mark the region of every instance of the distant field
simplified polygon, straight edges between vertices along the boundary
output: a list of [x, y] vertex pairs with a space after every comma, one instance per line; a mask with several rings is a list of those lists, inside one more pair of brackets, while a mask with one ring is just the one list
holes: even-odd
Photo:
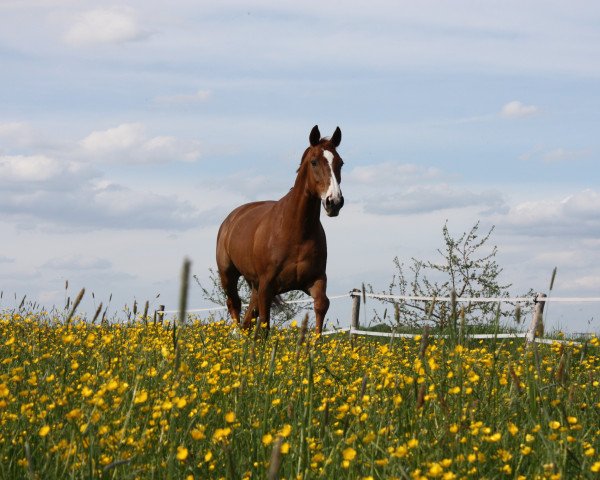
[[76, 322], [70, 325], [36, 315], [6, 313], [0, 317], [0, 478], [160, 478], [389, 478], [600, 478], [600, 341], [594, 337], [582, 345], [537, 345], [527, 353], [521, 340], [399, 339], [391, 341], [337, 335], [316, 341], [297, 326], [273, 331], [267, 341], [236, 335], [226, 323], [195, 324], [174, 329], [140, 321], [123, 324], [97, 325]]

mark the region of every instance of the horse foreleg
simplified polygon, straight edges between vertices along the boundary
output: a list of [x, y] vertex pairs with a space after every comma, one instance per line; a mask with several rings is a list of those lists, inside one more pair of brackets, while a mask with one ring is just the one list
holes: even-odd
[[314, 309], [316, 320], [316, 331], [319, 335], [322, 331], [324, 319], [329, 307], [330, 302], [326, 294], [326, 278], [323, 278], [316, 281], [308, 290], [314, 301]]

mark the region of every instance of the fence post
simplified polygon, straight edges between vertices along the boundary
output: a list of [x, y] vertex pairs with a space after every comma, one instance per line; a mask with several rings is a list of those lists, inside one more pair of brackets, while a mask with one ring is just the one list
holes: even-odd
[[157, 316], [160, 320], [161, 325], [163, 324], [164, 316], [165, 305], [159, 305], [159, 307], [157, 311], [155, 311], [155, 323], [154, 321], [155, 325]]
[[528, 345], [533, 342], [537, 336], [543, 336], [544, 329], [543, 322], [543, 314], [545, 303], [546, 303], [544, 299], [548, 296], [543, 293], [537, 293], [535, 303], [532, 319], [526, 338], [526, 342]]
[[351, 330], [359, 330], [359, 324], [360, 302], [361, 290], [357, 289], [353, 289], [351, 293], [352, 297], [352, 302], [351, 325]]

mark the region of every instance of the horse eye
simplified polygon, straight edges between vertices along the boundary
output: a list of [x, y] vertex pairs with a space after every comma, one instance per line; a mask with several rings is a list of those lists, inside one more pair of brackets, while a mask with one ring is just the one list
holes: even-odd
[[311, 160], [311, 164], [313, 167], [317, 166], [317, 160], [315, 159], [316, 160]]

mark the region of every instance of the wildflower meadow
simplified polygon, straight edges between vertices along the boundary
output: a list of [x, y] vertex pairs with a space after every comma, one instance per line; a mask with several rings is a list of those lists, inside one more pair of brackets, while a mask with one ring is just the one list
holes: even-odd
[[183, 325], [140, 318], [123, 323], [99, 324], [20, 311], [3, 313], [0, 319], [0, 477], [37, 479], [70, 478], [160, 479], [245, 478], [453, 479], [458, 478], [600, 478], [600, 341], [594, 337], [583, 344], [525, 345], [522, 340], [438, 338], [425, 334], [417, 338], [377, 340], [340, 335], [317, 337], [302, 324], [273, 329], [268, 337], [240, 334], [225, 322], [190, 321]]

